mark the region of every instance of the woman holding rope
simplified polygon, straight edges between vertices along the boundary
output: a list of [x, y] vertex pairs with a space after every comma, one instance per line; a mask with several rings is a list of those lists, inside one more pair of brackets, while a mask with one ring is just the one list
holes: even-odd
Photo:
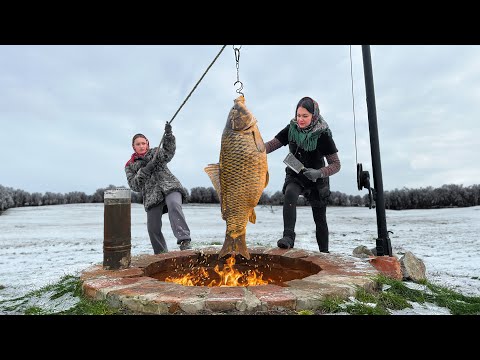
[[171, 161], [175, 153], [176, 143], [172, 130], [171, 124], [167, 122], [164, 137], [159, 147], [150, 148], [148, 139], [141, 133], [135, 134], [132, 139], [132, 145], [134, 152], [125, 166], [126, 177], [130, 188], [134, 191], [142, 193], [144, 206], [147, 213], [147, 227], [154, 254], [168, 252], [168, 248], [162, 232], [162, 215], [168, 211], [171, 228], [181, 250], [186, 250], [191, 248], [190, 230], [186, 222], [181, 204], [187, 200], [187, 191], [167, 167], [167, 163]]

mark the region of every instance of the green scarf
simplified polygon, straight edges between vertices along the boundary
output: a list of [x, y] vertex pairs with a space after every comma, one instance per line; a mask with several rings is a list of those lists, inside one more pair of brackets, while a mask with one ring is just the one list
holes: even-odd
[[316, 149], [317, 145], [318, 138], [324, 133], [332, 137], [331, 131], [328, 126], [325, 120], [319, 115], [318, 120], [314, 126], [310, 128], [304, 129], [299, 129], [296, 119], [291, 119], [288, 135], [288, 140], [295, 142], [298, 146], [306, 151], [312, 151]]

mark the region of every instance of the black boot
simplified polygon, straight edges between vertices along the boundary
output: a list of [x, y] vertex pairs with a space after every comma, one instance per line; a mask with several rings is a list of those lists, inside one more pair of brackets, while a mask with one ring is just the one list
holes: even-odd
[[316, 239], [319, 247], [319, 251], [325, 253], [329, 253], [328, 247], [329, 243], [329, 237], [328, 230], [326, 231], [316, 231]]
[[283, 237], [277, 241], [277, 246], [280, 248], [288, 249], [294, 247], [295, 233], [294, 231], [290, 230], [284, 230], [283, 235]]

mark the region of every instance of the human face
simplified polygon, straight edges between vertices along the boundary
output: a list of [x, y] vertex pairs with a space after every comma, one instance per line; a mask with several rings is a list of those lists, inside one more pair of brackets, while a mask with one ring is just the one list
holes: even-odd
[[149, 147], [146, 139], [142, 137], [139, 137], [135, 139], [133, 146], [134, 151], [138, 154], [140, 155], [144, 155], [148, 150]]
[[303, 128], [307, 127], [311, 124], [313, 115], [308, 110], [303, 107], [299, 106], [297, 110], [296, 117], [299, 128]]

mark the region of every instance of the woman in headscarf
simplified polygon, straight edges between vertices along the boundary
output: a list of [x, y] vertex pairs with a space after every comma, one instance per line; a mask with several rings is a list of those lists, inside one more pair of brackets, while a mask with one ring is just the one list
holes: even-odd
[[305, 169], [297, 173], [289, 167], [285, 168], [286, 176], [282, 191], [284, 195], [283, 216], [284, 229], [282, 238], [278, 240], [277, 246], [281, 248], [293, 248], [295, 239], [296, 209], [298, 197], [302, 194], [308, 201], [311, 206], [316, 228], [316, 238], [320, 252], [329, 253], [329, 234], [326, 216], [326, 208], [330, 194], [329, 177], [339, 172], [341, 165], [335, 143], [329, 126], [320, 114], [318, 103], [310, 97], [303, 97], [297, 104], [295, 112], [295, 118], [271, 140], [265, 143], [267, 154], [288, 144], [290, 152], [304, 165]]
[[166, 123], [164, 139], [162, 148], [154, 148], [150, 149], [148, 140], [145, 135], [139, 133], [133, 136], [132, 145], [134, 152], [125, 166], [126, 177], [130, 188], [134, 191], [142, 193], [144, 206], [147, 213], [147, 228], [151, 243], [155, 254], [168, 252], [168, 248], [162, 232], [162, 215], [168, 211], [171, 228], [181, 250], [190, 249], [190, 232], [182, 208], [182, 204], [187, 198], [187, 191], [167, 167], [167, 163], [173, 158], [176, 148], [175, 138], [171, 129], [171, 125]]

